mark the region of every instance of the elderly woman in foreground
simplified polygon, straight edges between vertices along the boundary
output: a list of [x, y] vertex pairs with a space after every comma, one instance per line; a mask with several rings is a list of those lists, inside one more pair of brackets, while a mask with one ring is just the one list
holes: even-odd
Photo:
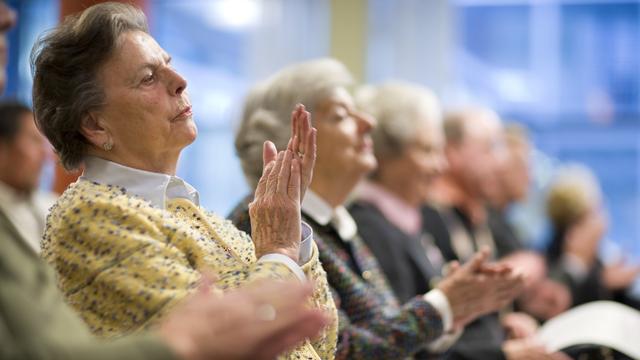
[[[213, 274], [216, 280], [213, 292], [220, 293], [260, 279], [310, 278], [316, 284], [311, 304], [335, 317], [335, 309], [310, 231], [300, 220], [300, 199], [310, 181], [315, 159], [315, 130], [310, 127], [308, 114], [301, 105], [291, 114], [293, 134], [286, 150], [278, 153], [272, 143], [265, 141], [263, 155], [265, 166], [250, 210], [254, 241], [227, 221], [199, 207], [197, 190], [175, 175], [177, 161], [183, 148], [195, 140], [197, 134], [186, 89], [187, 83], [171, 66], [170, 57], [148, 33], [146, 19], [140, 10], [124, 4], [107, 3], [94, 6], [69, 19], [39, 40], [32, 55], [34, 78], [33, 100], [37, 124], [55, 148], [66, 168], [76, 168], [81, 162], [86, 165], [82, 177], [63, 194], [49, 215], [42, 252], [57, 272], [60, 286], [67, 300], [99, 336], [117, 336], [151, 326], [166, 315], [169, 309], [194, 290], [204, 270]], [[319, 337], [304, 342], [289, 355], [296, 358], [332, 358], [336, 342], [335, 319]], [[257, 321], [270, 321], [275, 315], [272, 305], [266, 303], [256, 317]]]
[[[288, 120], [282, 118], [287, 108], [298, 102], [305, 102], [314, 113], [314, 125], [318, 130], [318, 154], [313, 180], [302, 205], [303, 219], [313, 227], [321, 261], [325, 269], [339, 308], [339, 339], [336, 358], [397, 359], [416, 356], [431, 356], [445, 351], [455, 338], [454, 332], [476, 317], [501, 307], [518, 292], [521, 279], [505, 268], [493, 268], [485, 263], [486, 254], [479, 254], [468, 264], [460, 268], [442, 281], [436, 289], [413, 297], [401, 305], [393, 293], [378, 263], [360, 237], [360, 231], [343, 205], [354, 188], [376, 166], [370, 135], [376, 120], [356, 109], [347, 88], [352, 82], [351, 73], [340, 63], [331, 59], [322, 59], [293, 65], [282, 70], [253, 89], [247, 98], [241, 125], [236, 140], [236, 145], [247, 180], [255, 186], [260, 176], [261, 143], [266, 139], [273, 139], [277, 145], [287, 145]], [[249, 229], [246, 203], [237, 208], [232, 217], [240, 228]]]

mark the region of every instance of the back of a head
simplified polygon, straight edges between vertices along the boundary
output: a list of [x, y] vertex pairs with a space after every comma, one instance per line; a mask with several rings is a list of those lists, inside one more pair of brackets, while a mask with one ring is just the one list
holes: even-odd
[[356, 93], [356, 103], [359, 108], [376, 118], [377, 124], [372, 133], [375, 155], [379, 158], [398, 156], [409, 143], [415, 139], [417, 132], [429, 126], [440, 126], [441, 118], [441, 112], [438, 100], [432, 91], [422, 86], [403, 82], [390, 82], [377, 86], [362, 86]]
[[64, 22], [42, 36], [36, 41], [31, 54], [31, 65], [33, 76], [33, 95], [34, 113], [38, 127], [44, 133], [56, 150], [64, 166], [72, 170], [79, 165], [86, 150], [87, 142], [79, 131], [83, 118], [92, 111], [100, 109], [105, 100], [102, 86], [98, 78], [99, 69], [106, 62], [117, 47], [120, 36], [129, 31], [137, 31], [148, 32], [146, 17], [139, 8], [120, 3], [102, 3], [93, 6], [78, 14], [67, 17]]
[[262, 145], [267, 140], [273, 141], [278, 149], [286, 147], [290, 134], [290, 122], [291, 114], [297, 104], [302, 103], [312, 114], [315, 107], [322, 101], [332, 94], [336, 88], [349, 86], [353, 81], [352, 76], [344, 65], [336, 60], [327, 58], [314, 60], [288, 66], [264, 81], [254, 86], [247, 95], [242, 113], [242, 118], [237, 131], [235, 141], [236, 151], [240, 159], [244, 173], [250, 186], [255, 187], [262, 173]]

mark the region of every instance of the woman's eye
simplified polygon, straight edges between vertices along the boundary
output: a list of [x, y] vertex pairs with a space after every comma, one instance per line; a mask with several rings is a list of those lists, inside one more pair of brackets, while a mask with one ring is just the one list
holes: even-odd
[[154, 74], [150, 74], [146, 76], [142, 79], [142, 84], [149, 84], [153, 82], [155, 78]]

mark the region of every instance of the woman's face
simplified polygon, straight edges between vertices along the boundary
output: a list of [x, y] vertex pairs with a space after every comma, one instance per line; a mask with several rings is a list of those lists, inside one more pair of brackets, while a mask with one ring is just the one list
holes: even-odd
[[314, 114], [314, 125], [317, 129], [317, 159], [314, 171], [314, 178], [333, 179], [332, 181], [341, 181], [345, 176], [359, 178], [374, 170], [377, 164], [373, 152], [373, 145], [370, 133], [376, 122], [373, 118], [357, 110], [349, 93], [343, 88], [339, 88], [326, 100], [318, 105]]
[[395, 188], [403, 192], [405, 199], [415, 199], [415, 205], [419, 205], [428, 198], [429, 190], [433, 180], [443, 172], [446, 166], [446, 159], [444, 153], [444, 136], [442, 128], [437, 121], [424, 121], [416, 130], [414, 139], [405, 147], [400, 155], [386, 159], [381, 159], [379, 173], [385, 172], [384, 176], [391, 177]]
[[97, 114], [110, 136], [114, 146], [113, 151], [123, 158], [151, 159], [177, 156], [181, 150], [195, 140], [197, 133], [196, 127], [193, 121], [190, 102], [185, 91], [187, 83], [170, 65], [170, 57], [150, 35], [140, 31], [130, 31], [121, 35], [118, 46], [114, 54], [101, 68], [98, 75], [103, 86], [106, 97], [106, 104]]

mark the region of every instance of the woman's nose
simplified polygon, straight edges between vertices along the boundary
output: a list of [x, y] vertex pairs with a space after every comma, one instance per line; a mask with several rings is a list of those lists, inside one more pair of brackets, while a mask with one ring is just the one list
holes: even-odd
[[169, 69], [169, 79], [168, 89], [170, 94], [174, 96], [179, 96], [183, 93], [187, 86], [187, 81], [178, 73], [174, 69]]
[[367, 113], [361, 111], [357, 111], [354, 115], [357, 120], [358, 124], [358, 127], [361, 132], [366, 133], [370, 132], [377, 124], [377, 122], [374, 117]]

